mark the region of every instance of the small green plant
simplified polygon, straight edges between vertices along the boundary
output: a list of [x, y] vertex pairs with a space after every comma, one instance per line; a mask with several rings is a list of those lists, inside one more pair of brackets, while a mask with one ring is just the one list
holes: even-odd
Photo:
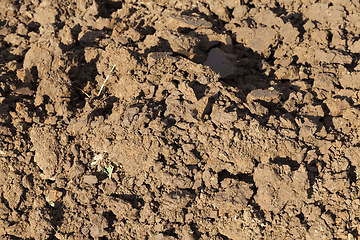
[[112, 175], [114, 168], [112, 165], [110, 165], [106, 168], [104, 167], [100, 167], [100, 172], [103, 172], [107, 174], [110, 180], [112, 177]]
[[49, 206], [53, 207], [55, 206], [55, 203], [52, 201], [50, 200], [46, 202], [49, 204], [47, 205], [51, 205]]

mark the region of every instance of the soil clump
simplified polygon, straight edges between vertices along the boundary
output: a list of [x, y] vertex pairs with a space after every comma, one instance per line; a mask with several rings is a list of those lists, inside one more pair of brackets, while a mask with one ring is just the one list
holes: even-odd
[[24, 0], [18, 1], [2, 0], [0, 14], [0, 236], [4, 239], [220, 239], [358, 239], [360, 232], [360, 193], [359, 189], [360, 159], [360, 117], [359, 102], [360, 4], [355, 1], [322, 1], [194, 0], [128, 0], [102, 1], [84, 0], [52, 1]]

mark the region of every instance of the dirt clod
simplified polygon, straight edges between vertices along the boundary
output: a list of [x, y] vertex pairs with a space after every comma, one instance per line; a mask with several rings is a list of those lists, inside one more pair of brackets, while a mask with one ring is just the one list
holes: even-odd
[[94, 1], [90, 0], [18, 1], [3, 0], [0, 14], [0, 239], [283, 239], [356, 239], [360, 237], [360, 193], [358, 189], [360, 169], [359, 127], [360, 51], [360, 5], [355, 1], [306, 1], [160, 0]]

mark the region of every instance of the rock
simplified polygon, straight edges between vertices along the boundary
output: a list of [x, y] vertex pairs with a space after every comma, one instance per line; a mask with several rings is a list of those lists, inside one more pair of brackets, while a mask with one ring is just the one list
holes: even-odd
[[167, 28], [171, 29], [184, 28], [189, 28], [193, 29], [200, 28], [211, 28], [212, 24], [209, 22], [205, 20], [195, 16], [184, 15], [180, 15], [172, 13], [170, 14], [169, 14], [165, 24], [166, 24]]
[[331, 32], [333, 36], [332, 38], [330, 47], [334, 49], [338, 49], [344, 51], [345, 51], [346, 40], [342, 38], [342, 34], [341, 30], [335, 29], [332, 31]]
[[19, 88], [13, 91], [16, 93], [20, 95], [23, 95], [32, 96], [34, 93], [35, 92], [28, 87], [22, 87], [24, 88]]
[[319, 73], [315, 74], [315, 75], [313, 87], [321, 89], [328, 91], [334, 91], [335, 89], [333, 82], [334, 82], [335, 78], [336, 77], [332, 74], [328, 73]]
[[44, 213], [41, 208], [35, 208], [30, 211], [29, 216], [29, 220], [26, 222], [30, 224], [26, 227], [26, 231], [22, 231], [22, 235], [25, 233], [29, 234], [27, 238], [40, 239], [47, 239], [51, 238], [52, 226], [50, 222], [50, 217], [48, 213]]
[[[170, 71], [174, 71], [174, 69], [172, 66], [172, 64], [176, 62], [177, 58], [172, 56], [171, 57], [172, 53], [170, 52], [151, 52], [153, 53], [149, 53], [147, 59], [148, 64], [152, 71], [157, 71], [161, 69], [162, 71], [166, 71], [166, 70]], [[164, 70], [164, 66], [166, 67]]]
[[277, 103], [280, 101], [280, 96], [279, 92], [273, 89], [264, 89], [266, 90], [259, 89], [255, 89], [257, 90], [252, 90], [247, 96], [246, 100], [249, 102], [250, 101], [260, 100], [261, 101]]
[[339, 173], [340, 174], [332, 174], [328, 173], [323, 175], [323, 187], [327, 189], [329, 192], [334, 193], [340, 192], [344, 190], [344, 189], [348, 189], [350, 186], [350, 185], [349, 181], [345, 178], [343, 174]]
[[136, 77], [130, 74], [126, 74], [128, 75], [123, 75], [119, 77], [117, 81], [110, 86], [112, 86], [110, 91], [118, 98], [127, 100], [129, 99], [136, 98], [139, 94], [141, 90], [140, 89], [140, 84], [137, 82]]
[[77, 1], [77, 5], [76, 5], [78, 10], [82, 12], [86, 12], [87, 9], [92, 5], [92, 1], [90, 0], [79, 0]]
[[287, 80], [291, 80], [291, 81], [299, 79], [299, 70], [294, 66], [288, 64], [290, 64], [290, 60], [293, 60], [291, 59], [290, 58], [288, 62], [287, 59], [282, 59], [285, 61], [278, 62], [283, 66], [287, 66], [285, 67], [278, 67], [280, 68], [275, 71], [275, 74], [278, 79]]
[[[9, 224], [3, 220], [0, 220], [0, 236], [2, 236], [6, 235], [6, 234], [8, 230], [9, 235], [12, 232], [10, 229]], [[20, 236], [18, 237], [24, 237], [24, 235], [20, 235], [19, 233]], [[15, 236], [17, 235], [15, 234], [11, 234]], [[15, 231], [13, 231], [13, 232], [17, 232]], [[21, 230], [23, 230], [22, 228]]]
[[289, 174], [290, 170], [289, 166], [284, 165], [281, 167], [283, 172], [280, 177], [280, 175], [276, 169], [281, 168], [276, 166], [262, 165], [262, 164], [255, 168], [254, 175], [254, 179], [256, 186], [258, 189], [257, 193], [254, 198], [261, 208], [267, 211], [271, 211], [276, 215], [283, 208], [287, 201], [294, 197], [294, 193], [289, 185], [291, 181]]
[[231, 75], [235, 73], [236, 69], [235, 65], [234, 63], [236, 59], [234, 55], [231, 55], [226, 53], [222, 50], [218, 48], [213, 48], [209, 53], [209, 55], [207, 59], [203, 64], [210, 67], [214, 72], [219, 73], [222, 78], [224, 78]]

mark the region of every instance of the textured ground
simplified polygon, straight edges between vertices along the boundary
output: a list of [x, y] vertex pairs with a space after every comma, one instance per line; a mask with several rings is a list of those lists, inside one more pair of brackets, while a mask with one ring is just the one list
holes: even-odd
[[360, 129], [360, 36], [360, 5], [357, 1], [223, 0], [96, 1], [88, 0], [0, 0], [0, 235], [1, 239], [208, 239], [357, 239], [360, 234]]

